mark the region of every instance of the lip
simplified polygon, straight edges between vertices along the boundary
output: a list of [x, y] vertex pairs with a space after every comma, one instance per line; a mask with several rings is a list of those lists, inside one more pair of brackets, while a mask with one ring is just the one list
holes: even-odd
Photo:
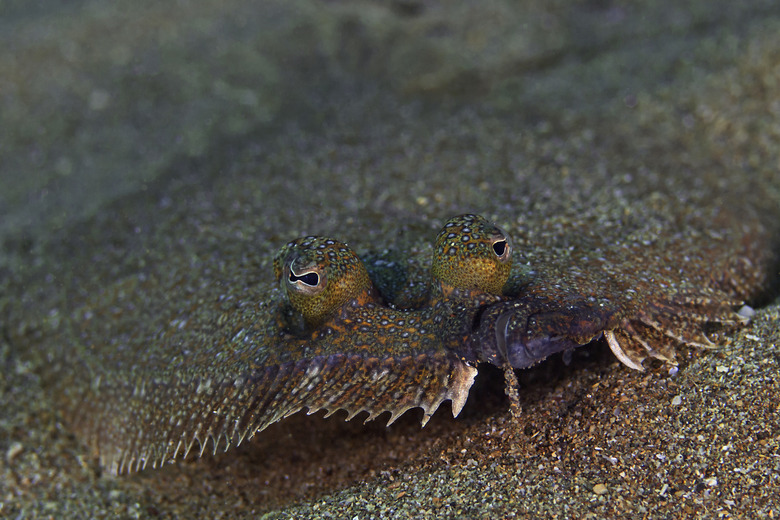
[[536, 364], [554, 354], [582, 346], [600, 337], [609, 326], [614, 310], [607, 306], [580, 299], [563, 302], [532, 295], [491, 305], [481, 313], [470, 337], [474, 354], [481, 361], [503, 366], [507, 363], [515, 368], [526, 368]]

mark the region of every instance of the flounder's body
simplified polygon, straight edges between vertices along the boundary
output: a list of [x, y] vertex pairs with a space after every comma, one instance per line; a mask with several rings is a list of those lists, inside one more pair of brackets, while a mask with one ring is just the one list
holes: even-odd
[[[512, 259], [512, 246], [504, 232], [479, 216], [466, 215], [450, 220], [436, 239], [429, 280], [414, 280], [408, 285], [428, 287], [415, 306], [397, 305], [382, 289], [387, 283], [373, 283], [371, 272], [347, 246], [329, 238], [307, 237], [288, 244], [277, 254], [273, 269], [280, 287], [269, 299], [223, 293], [211, 301], [195, 301], [177, 317], [169, 317], [146, 339], [118, 332], [114, 350], [99, 349], [98, 363], [84, 362], [93, 384], [71, 386], [65, 401], [89, 403], [68, 413], [71, 423], [99, 453], [103, 465], [118, 473], [181, 458], [195, 446], [204, 451], [210, 438], [214, 450], [238, 444], [270, 424], [300, 410], [347, 410], [349, 417], [367, 411], [369, 419], [388, 411], [392, 421], [410, 408], [422, 407], [425, 423], [444, 400], [452, 400], [454, 415], [463, 407], [480, 362], [525, 369], [556, 352], [568, 350], [605, 335], [611, 348], [625, 364], [638, 369], [647, 355], [672, 362], [678, 344], [709, 345], [710, 327], [741, 323], [742, 318], [734, 312], [745, 296], [735, 276], [728, 277], [726, 288], [716, 276], [696, 281], [690, 271], [648, 266], [648, 284], [665, 276], [668, 298], [646, 301], [632, 288], [590, 294], [570, 290], [567, 285], [582, 287], [589, 269], [574, 261], [567, 270], [541, 272]], [[126, 299], [143, 287], [118, 286], [83, 311], [85, 332], [110, 312], [135, 303]], [[716, 273], [724, 258], [702, 256], [686, 259], [697, 268], [692, 273], [704, 273], [702, 263], [710, 262]], [[156, 346], [141, 361], [124, 343], [156, 342]], [[609, 270], [613, 250], [579, 259]], [[89, 358], [89, 346], [80, 359]]]

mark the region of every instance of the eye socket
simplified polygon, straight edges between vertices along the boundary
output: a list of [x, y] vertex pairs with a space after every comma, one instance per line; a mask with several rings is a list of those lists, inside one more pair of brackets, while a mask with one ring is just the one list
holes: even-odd
[[316, 287], [320, 282], [320, 276], [315, 272], [311, 271], [303, 274], [299, 276], [294, 273], [291, 268], [290, 272], [289, 281], [292, 283], [299, 281], [308, 286], [312, 287]]

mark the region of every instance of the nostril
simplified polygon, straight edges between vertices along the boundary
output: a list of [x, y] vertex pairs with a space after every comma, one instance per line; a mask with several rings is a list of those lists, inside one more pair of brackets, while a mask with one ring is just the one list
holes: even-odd
[[481, 324], [483, 316], [488, 307], [487, 305], [482, 305], [484, 306], [479, 307], [473, 317], [472, 322], [472, 326], [471, 331], [474, 332], [478, 330]]
[[502, 362], [506, 362], [509, 361], [509, 355], [507, 347], [507, 339], [509, 332], [510, 321], [514, 311], [506, 311], [500, 315], [496, 321], [495, 330], [496, 346]]

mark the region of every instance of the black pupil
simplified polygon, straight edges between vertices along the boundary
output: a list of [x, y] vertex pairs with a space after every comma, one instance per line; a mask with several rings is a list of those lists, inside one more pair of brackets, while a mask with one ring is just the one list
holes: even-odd
[[319, 281], [319, 275], [313, 272], [306, 273], [301, 276], [297, 276], [292, 272], [290, 272], [289, 280], [292, 282], [300, 281], [307, 285], [312, 286], [318, 285]]
[[495, 242], [492, 247], [497, 256], [503, 256], [506, 250], [507, 244], [505, 240], [502, 240]]

